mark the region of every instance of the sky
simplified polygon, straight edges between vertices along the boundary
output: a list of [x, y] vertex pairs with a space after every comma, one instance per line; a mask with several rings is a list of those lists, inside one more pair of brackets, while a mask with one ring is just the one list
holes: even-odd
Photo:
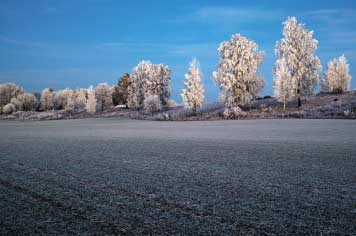
[[207, 101], [217, 101], [219, 92], [218, 88], [212, 79], [212, 72], [216, 70], [219, 59], [218, 50], [219, 43], [230, 39], [231, 35], [239, 33], [255, 41], [259, 46], [259, 50], [266, 52], [260, 71], [265, 80], [265, 87], [261, 95], [273, 95], [273, 86], [272, 70], [276, 57], [274, 53], [275, 43], [282, 38], [282, 23], [289, 16], [296, 16], [298, 21], [306, 24], [306, 28], [314, 31], [314, 37], [320, 42], [316, 54], [321, 60], [324, 71], [329, 60], [344, 54], [350, 63], [351, 74], [354, 78], [351, 84], [351, 89], [356, 89], [356, 0], [307, 0], [289, 1], [285, 0], [263, 1], [242, 1], [238, 0], [228, 1], [153, 0], [149, 1], [83, 0], [0, 0], [0, 83], [13, 82], [22, 86], [26, 91], [33, 92], [49, 87], [56, 89], [87, 87], [103, 82], [113, 85], [121, 75], [132, 70], [141, 60], [147, 60], [168, 65], [172, 71], [172, 98], [180, 103], [185, 74], [193, 57], [198, 58], [203, 74]]

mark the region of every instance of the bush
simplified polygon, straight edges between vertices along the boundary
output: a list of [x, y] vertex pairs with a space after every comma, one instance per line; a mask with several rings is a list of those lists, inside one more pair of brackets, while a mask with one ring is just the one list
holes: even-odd
[[153, 113], [161, 110], [162, 106], [161, 107], [161, 102], [159, 96], [155, 95], [151, 95], [145, 99], [144, 102], [144, 108], [147, 113]]
[[3, 113], [6, 114], [13, 114], [11, 113], [16, 112], [16, 108], [14, 104], [10, 103], [6, 105], [3, 107]]
[[223, 113], [224, 118], [227, 119], [238, 119], [246, 116], [247, 114], [246, 112], [242, 111], [240, 107], [232, 107], [230, 108], [226, 108]]
[[172, 108], [177, 107], [177, 105], [176, 101], [172, 100], [174, 99], [170, 99], [167, 101], [167, 105], [165, 106]]
[[36, 98], [33, 94], [25, 93], [26, 94], [21, 94], [16, 97], [17, 98], [12, 98], [10, 103], [14, 104], [17, 110], [22, 111], [30, 111], [34, 109], [36, 104]]

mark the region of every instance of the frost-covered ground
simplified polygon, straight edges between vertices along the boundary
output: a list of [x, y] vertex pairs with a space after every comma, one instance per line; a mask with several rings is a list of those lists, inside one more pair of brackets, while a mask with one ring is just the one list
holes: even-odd
[[356, 202], [356, 122], [351, 120], [281, 120], [163, 122], [110, 119], [87, 119], [32, 122], [0, 121], [0, 235], [356, 235]]

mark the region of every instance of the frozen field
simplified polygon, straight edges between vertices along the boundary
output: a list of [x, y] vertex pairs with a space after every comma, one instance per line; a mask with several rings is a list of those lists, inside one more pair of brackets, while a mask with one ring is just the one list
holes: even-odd
[[345, 120], [272, 120], [238, 121], [176, 122], [159, 122], [105, 119], [88, 119], [34, 122], [0, 121], [0, 235], [356, 235], [356, 122]]

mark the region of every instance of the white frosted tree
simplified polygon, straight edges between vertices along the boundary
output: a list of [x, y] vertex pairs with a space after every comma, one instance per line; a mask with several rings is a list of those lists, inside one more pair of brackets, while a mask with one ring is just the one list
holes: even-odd
[[351, 90], [350, 89], [350, 82], [352, 78], [349, 71], [349, 65], [345, 56], [343, 54], [342, 56], [338, 58], [334, 58], [333, 60], [329, 62], [327, 66], [327, 70], [325, 73], [324, 77], [323, 77], [321, 86], [323, 91], [328, 92], [333, 92], [340, 93]]
[[145, 97], [144, 104], [144, 108], [146, 112], [150, 113], [154, 114], [153, 113], [161, 110], [161, 101], [159, 96], [157, 95], [151, 95], [146, 98]]
[[74, 109], [84, 109], [86, 106], [86, 93], [85, 89], [76, 89], [74, 93]]
[[286, 102], [290, 100], [295, 97], [296, 85], [291, 75], [285, 60], [283, 57], [283, 59], [277, 60], [273, 72], [274, 78], [273, 83], [274, 81], [274, 95], [278, 100], [283, 102], [284, 106], [284, 111], [286, 106]]
[[16, 109], [20, 111], [30, 111], [34, 109], [35, 107], [36, 102], [36, 98], [33, 94], [27, 93], [23, 93], [25, 94], [19, 94], [18, 96], [11, 99], [11, 103], [15, 105]]
[[93, 86], [92, 86], [87, 90], [88, 96], [88, 98], [86, 102], [86, 109], [88, 113], [90, 113], [94, 114], [96, 111], [97, 101], [95, 97], [95, 89], [94, 91]]
[[238, 34], [231, 36], [230, 41], [221, 42], [219, 49], [220, 59], [218, 66], [218, 71], [213, 73], [213, 78], [219, 87], [220, 88], [221, 98], [224, 100], [225, 106], [230, 107], [238, 106], [240, 104], [248, 103], [257, 96], [263, 87], [264, 83], [262, 76], [257, 74], [258, 69], [262, 62], [264, 57], [264, 53], [259, 51], [258, 50], [258, 45], [253, 41]]
[[298, 97], [298, 107], [301, 107], [301, 96], [305, 96], [310, 94], [314, 91], [318, 84], [320, 74], [322, 69], [319, 58], [314, 55], [318, 45], [318, 41], [313, 38], [313, 32], [306, 29], [304, 24], [298, 23], [296, 17], [290, 17], [283, 23], [284, 27], [283, 32], [284, 38], [277, 42], [275, 51], [278, 58], [286, 60], [286, 64], [294, 82], [296, 85], [295, 96]]
[[110, 87], [107, 83], [100, 83], [95, 89], [95, 97], [97, 101], [97, 103], [101, 111], [102, 111], [106, 110], [112, 106], [113, 106], [112, 97], [112, 91]]
[[59, 110], [64, 109], [67, 107], [68, 100], [72, 99], [74, 93], [72, 89], [66, 88], [67, 89], [60, 90], [56, 92], [55, 91], [54, 102], [54, 108]]
[[4, 84], [0, 84], [0, 107], [4, 106], [9, 103], [12, 98], [16, 98], [19, 95], [24, 93], [24, 90], [19, 86], [13, 83], [8, 83]]
[[154, 64], [149, 61], [141, 61], [133, 70], [133, 71], [128, 88], [128, 103], [129, 107], [134, 108], [140, 108], [144, 107], [144, 100], [150, 96], [157, 95], [160, 99], [162, 104], [165, 105], [168, 103], [170, 95], [170, 83], [171, 79], [170, 74], [170, 69], [166, 66], [162, 64]]
[[183, 101], [183, 106], [188, 109], [192, 109], [194, 113], [195, 112], [199, 109], [200, 109], [204, 101], [204, 88], [202, 82], [202, 74], [199, 65], [199, 63], [195, 57], [190, 64], [190, 67], [188, 72], [185, 76], [185, 89], [183, 89], [183, 93], [181, 94]]
[[55, 98], [55, 94], [53, 89], [49, 88], [47, 88], [43, 90], [41, 94], [41, 98], [40, 101], [42, 110], [44, 110], [45, 111], [54, 109]]

